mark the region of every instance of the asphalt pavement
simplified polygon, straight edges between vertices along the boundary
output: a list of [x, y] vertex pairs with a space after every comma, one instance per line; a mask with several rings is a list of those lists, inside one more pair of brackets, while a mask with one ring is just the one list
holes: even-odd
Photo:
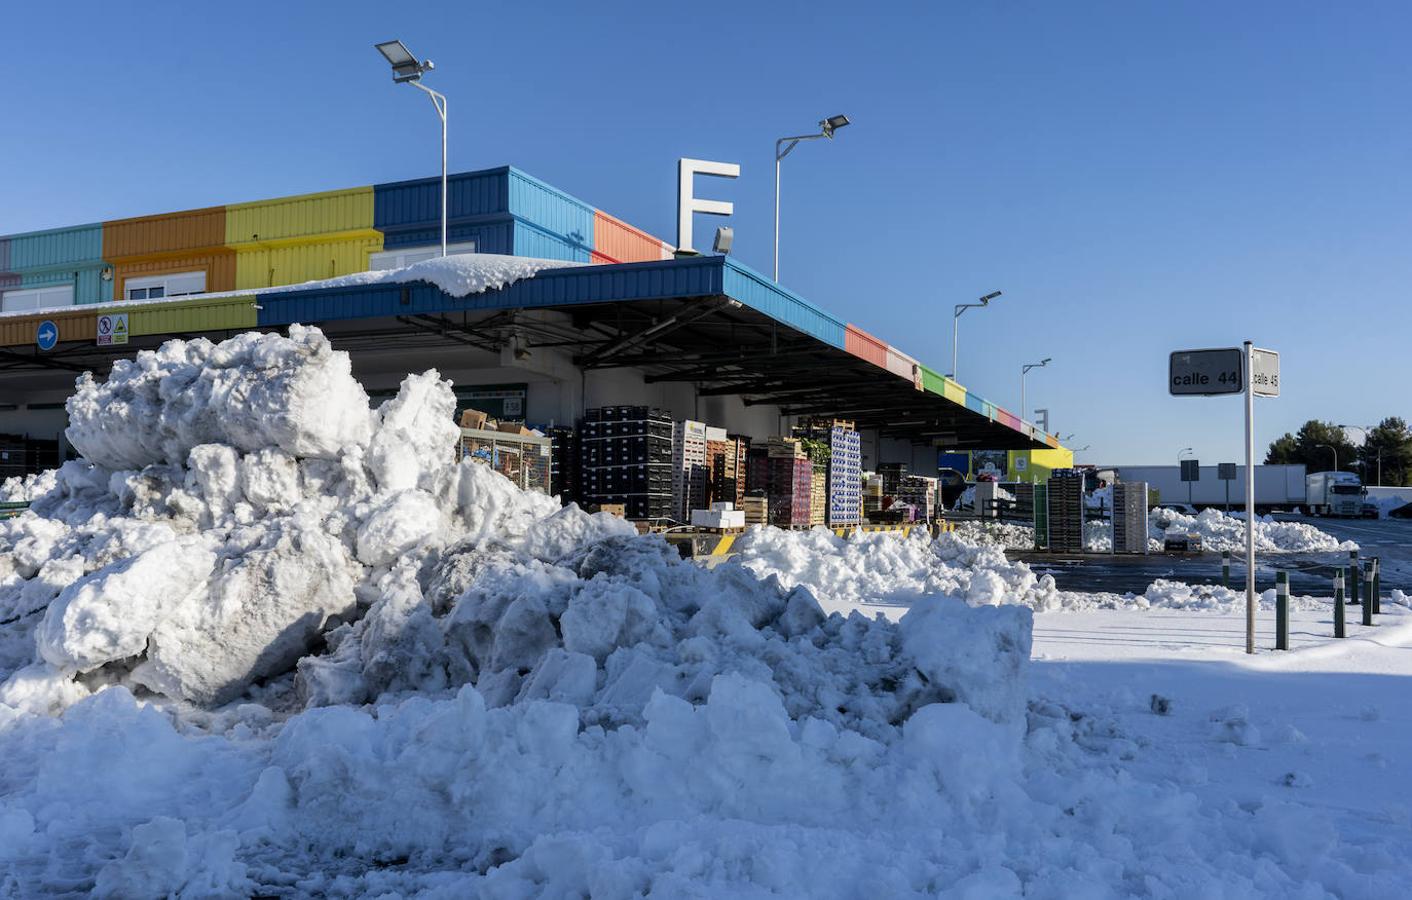
[[[1062, 590], [1141, 593], [1158, 578], [1194, 584], [1219, 584], [1221, 580], [1221, 557], [1219, 553], [1122, 556], [1103, 554], [1074, 555], [1010, 551], [1009, 557], [1026, 561], [1038, 574], [1050, 574]], [[1383, 592], [1400, 589], [1412, 595], [1412, 519], [1356, 520], [1279, 515], [1279, 520], [1307, 522], [1343, 541], [1351, 540], [1359, 544], [1361, 557], [1379, 556]], [[1276, 570], [1283, 569], [1290, 573], [1291, 593], [1298, 595], [1332, 595], [1332, 576], [1335, 568], [1348, 565], [1348, 553], [1256, 553], [1257, 586], [1262, 590], [1274, 586]], [[1232, 566], [1231, 587], [1244, 586], [1245, 568], [1242, 558], [1235, 558]]]

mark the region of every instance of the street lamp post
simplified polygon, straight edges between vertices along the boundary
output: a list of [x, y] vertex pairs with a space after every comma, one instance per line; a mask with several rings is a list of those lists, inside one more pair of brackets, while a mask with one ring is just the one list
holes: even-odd
[[988, 306], [990, 301], [1003, 295], [1001, 291], [995, 291], [981, 297], [976, 303], [958, 304], [954, 307], [953, 322], [953, 365], [949, 377], [953, 380], [957, 380], [958, 360], [958, 320], [961, 314], [967, 309]]
[[1330, 449], [1333, 456], [1333, 471], [1335, 472], [1339, 471], [1338, 463], [1337, 450], [1333, 445], [1323, 444], [1318, 444], [1315, 448], [1325, 448]]
[[1025, 381], [1025, 377], [1028, 371], [1035, 368], [1045, 367], [1051, 362], [1051, 358], [1046, 358], [1037, 363], [1025, 364], [1022, 367], [1021, 380], [1021, 402], [1020, 407], [1021, 419], [1028, 421], [1027, 415]]
[[781, 162], [794, 148], [799, 142], [824, 138], [831, 140], [836, 130], [851, 124], [846, 115], [835, 115], [820, 121], [820, 132], [813, 134], [787, 137], [777, 140], [775, 148], [775, 182], [774, 249], [773, 278], [775, 282], [779, 282], [778, 261], [780, 222], [780, 188]]
[[375, 47], [392, 66], [394, 83], [407, 83], [425, 92], [431, 99], [440, 119], [442, 128], [441, 151], [441, 222], [440, 245], [442, 258], [447, 255], [447, 103], [445, 96], [419, 82], [423, 74], [435, 68], [431, 60], [418, 61], [399, 39], [375, 44]]

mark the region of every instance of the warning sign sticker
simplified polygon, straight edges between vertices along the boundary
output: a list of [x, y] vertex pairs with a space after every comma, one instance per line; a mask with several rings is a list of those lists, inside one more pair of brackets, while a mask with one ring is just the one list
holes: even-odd
[[99, 315], [97, 319], [96, 342], [98, 346], [112, 345], [124, 345], [128, 343], [129, 334], [128, 313]]

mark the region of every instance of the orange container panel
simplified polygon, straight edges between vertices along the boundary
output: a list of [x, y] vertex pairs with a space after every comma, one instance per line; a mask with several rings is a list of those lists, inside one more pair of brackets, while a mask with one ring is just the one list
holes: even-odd
[[845, 335], [845, 348], [847, 352], [868, 361], [881, 368], [887, 368], [888, 356], [888, 345], [850, 324], [846, 326]]
[[114, 262], [125, 258], [186, 253], [197, 250], [224, 247], [226, 240], [226, 207], [221, 206], [175, 213], [111, 221], [103, 223], [103, 259]]
[[115, 300], [122, 300], [126, 296], [124, 284], [128, 278], [199, 271], [206, 272], [206, 293], [236, 290], [236, 252], [225, 247], [202, 253], [185, 256], [174, 255], [151, 259], [136, 259], [124, 261], [115, 261], [113, 296]]
[[96, 313], [91, 312], [76, 312], [42, 313], [38, 315], [0, 318], [0, 346], [17, 347], [36, 344], [36, 334], [39, 324], [46, 320], [54, 322], [59, 332], [58, 342], [83, 341], [92, 342], [96, 340]]
[[590, 251], [590, 264], [613, 264], [619, 261], [596, 251]]
[[663, 241], [601, 211], [595, 211], [594, 222], [594, 252], [608, 258], [604, 261], [623, 262], [657, 261], [663, 258]]

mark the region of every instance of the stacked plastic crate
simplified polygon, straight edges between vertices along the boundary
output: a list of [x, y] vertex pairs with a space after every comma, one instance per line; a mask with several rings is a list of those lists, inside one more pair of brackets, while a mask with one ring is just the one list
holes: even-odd
[[836, 423], [830, 427], [831, 450], [828, 477], [828, 510], [827, 517], [829, 525], [851, 525], [860, 523], [862, 502], [861, 457], [861, 446], [859, 433], [849, 424]]
[[673, 467], [673, 422], [664, 412], [644, 406], [616, 406], [588, 410], [579, 430], [580, 470], [580, 492], [585, 502], [595, 504], [623, 504], [627, 518], [639, 520], [667, 518], [674, 516]]
[[1047, 481], [1047, 533], [1049, 550], [1057, 552], [1081, 552], [1085, 549], [1084, 536], [1084, 481], [1082, 472], [1071, 469], [1054, 469]]
[[565, 503], [582, 501], [580, 467], [581, 463], [577, 429], [573, 427], [561, 426], [548, 429], [548, 435], [552, 442], [550, 493]]
[[911, 506], [916, 512], [916, 519], [930, 521], [935, 515], [937, 488], [937, 479], [918, 475], [906, 475], [901, 480], [897, 495], [898, 502]]
[[1113, 533], [1112, 552], [1146, 554], [1148, 550], [1148, 517], [1147, 512], [1148, 486], [1146, 482], [1119, 482], [1113, 485], [1113, 504], [1112, 515]]
[[682, 523], [689, 522], [692, 509], [706, 509], [709, 474], [707, 459], [707, 428], [704, 423], [685, 419], [675, 424], [672, 455], [672, 488], [674, 499], [675, 518]]
[[768, 513], [770, 523], [779, 527], [807, 526], [810, 521], [813, 480], [813, 465], [805, 454], [799, 440], [784, 438], [771, 438], [768, 445]]
[[745, 494], [745, 463], [746, 439], [735, 435], [728, 435], [725, 430], [707, 426], [707, 463], [709, 475], [708, 503], [730, 502], [738, 509]]

